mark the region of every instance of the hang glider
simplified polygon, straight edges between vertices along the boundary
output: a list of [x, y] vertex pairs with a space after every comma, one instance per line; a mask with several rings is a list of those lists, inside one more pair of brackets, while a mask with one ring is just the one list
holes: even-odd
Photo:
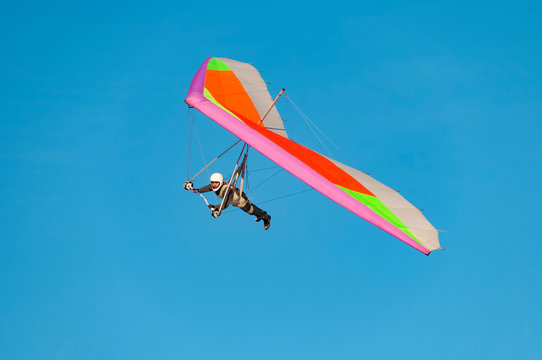
[[185, 102], [201, 112], [241, 140], [308, 185], [365, 220], [427, 255], [432, 251], [440, 248], [437, 231], [417, 208], [412, 205], [396, 191], [382, 184], [364, 173], [318, 153], [289, 139], [280, 116], [265, 83], [258, 72], [252, 65], [225, 58], [209, 57], [201, 66], [192, 80]]

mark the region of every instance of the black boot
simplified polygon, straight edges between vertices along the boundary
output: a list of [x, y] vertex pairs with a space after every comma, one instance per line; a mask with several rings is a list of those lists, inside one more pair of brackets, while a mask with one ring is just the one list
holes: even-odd
[[270, 225], [271, 216], [266, 214], [266, 218], [263, 219], [264, 223], [264, 230], [265, 230], [269, 229]]
[[264, 229], [267, 230], [270, 226], [270, 216], [264, 211], [259, 208], [253, 204], [252, 203], [253, 209], [252, 215], [256, 216], [256, 217], [255, 221], [258, 222], [262, 220], [264, 221]]

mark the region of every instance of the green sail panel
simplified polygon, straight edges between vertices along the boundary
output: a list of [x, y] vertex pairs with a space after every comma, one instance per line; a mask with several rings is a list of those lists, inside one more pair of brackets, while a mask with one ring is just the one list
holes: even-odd
[[231, 69], [223, 62], [215, 58], [213, 58], [209, 60], [207, 68], [208, 70], [227, 71], [231, 71]]
[[410, 237], [423, 246], [423, 244], [419, 241], [405, 224], [377, 198], [373, 196], [371, 196], [354, 191], [344, 187], [337, 186], [347, 193], [379, 215], [401, 230]]

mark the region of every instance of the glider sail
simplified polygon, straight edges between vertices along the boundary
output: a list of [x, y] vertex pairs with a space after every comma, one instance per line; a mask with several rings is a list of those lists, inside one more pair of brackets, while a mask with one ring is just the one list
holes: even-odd
[[273, 107], [262, 123], [261, 118], [272, 107], [273, 101], [260, 74], [252, 65], [224, 58], [216, 58], [210, 57], [202, 64], [192, 81], [185, 102], [198, 110], [296, 177], [324, 195], [372, 224], [385, 231], [425, 254], [440, 248], [437, 231], [427, 220], [421, 212], [395, 191], [377, 181], [366, 174], [322, 155], [289, 139], [277, 110]]
[[237, 118], [257, 124], [258, 124], [268, 109], [271, 109], [265, 118], [265, 127], [270, 130], [284, 137], [287, 137], [282, 120], [278, 112], [275, 107], [271, 107], [273, 100], [268, 91], [266, 84], [256, 69], [252, 65], [225, 58], [212, 58], [208, 60], [207, 69], [205, 76], [204, 96], [213, 103]]

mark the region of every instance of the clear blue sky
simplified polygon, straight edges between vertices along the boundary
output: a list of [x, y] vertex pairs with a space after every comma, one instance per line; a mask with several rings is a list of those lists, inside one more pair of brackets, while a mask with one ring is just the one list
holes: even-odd
[[[316, 359], [539, 359], [542, 352], [542, 279], [540, 221], [542, 86], [542, 5], [536, 1], [374, 2], [123, 2], [23, 2], [2, 2], [0, 9], [0, 359], [138, 359], [235, 360]], [[193, 74], [207, 56], [227, 57], [256, 64], [273, 93], [282, 86], [307, 115], [342, 148], [332, 156], [401, 191], [438, 228], [449, 231], [440, 238], [445, 251], [435, 251], [428, 258], [313, 191], [262, 205], [274, 218], [268, 232], [243, 213], [233, 212], [213, 221], [200, 198], [181, 190], [187, 171], [187, 110], [183, 100]], [[193, 114], [208, 159], [232, 142], [233, 137], [199, 114]], [[256, 203], [307, 187], [283, 172], [253, 192]], [[278, 104], [296, 141], [318, 148], [318, 143], [285, 101]], [[191, 172], [202, 164], [195, 142], [192, 148]], [[255, 155], [249, 164], [254, 169], [272, 165]], [[226, 159], [214, 169], [229, 172], [232, 162]], [[253, 185], [266, 177], [264, 171], [254, 173]]]

